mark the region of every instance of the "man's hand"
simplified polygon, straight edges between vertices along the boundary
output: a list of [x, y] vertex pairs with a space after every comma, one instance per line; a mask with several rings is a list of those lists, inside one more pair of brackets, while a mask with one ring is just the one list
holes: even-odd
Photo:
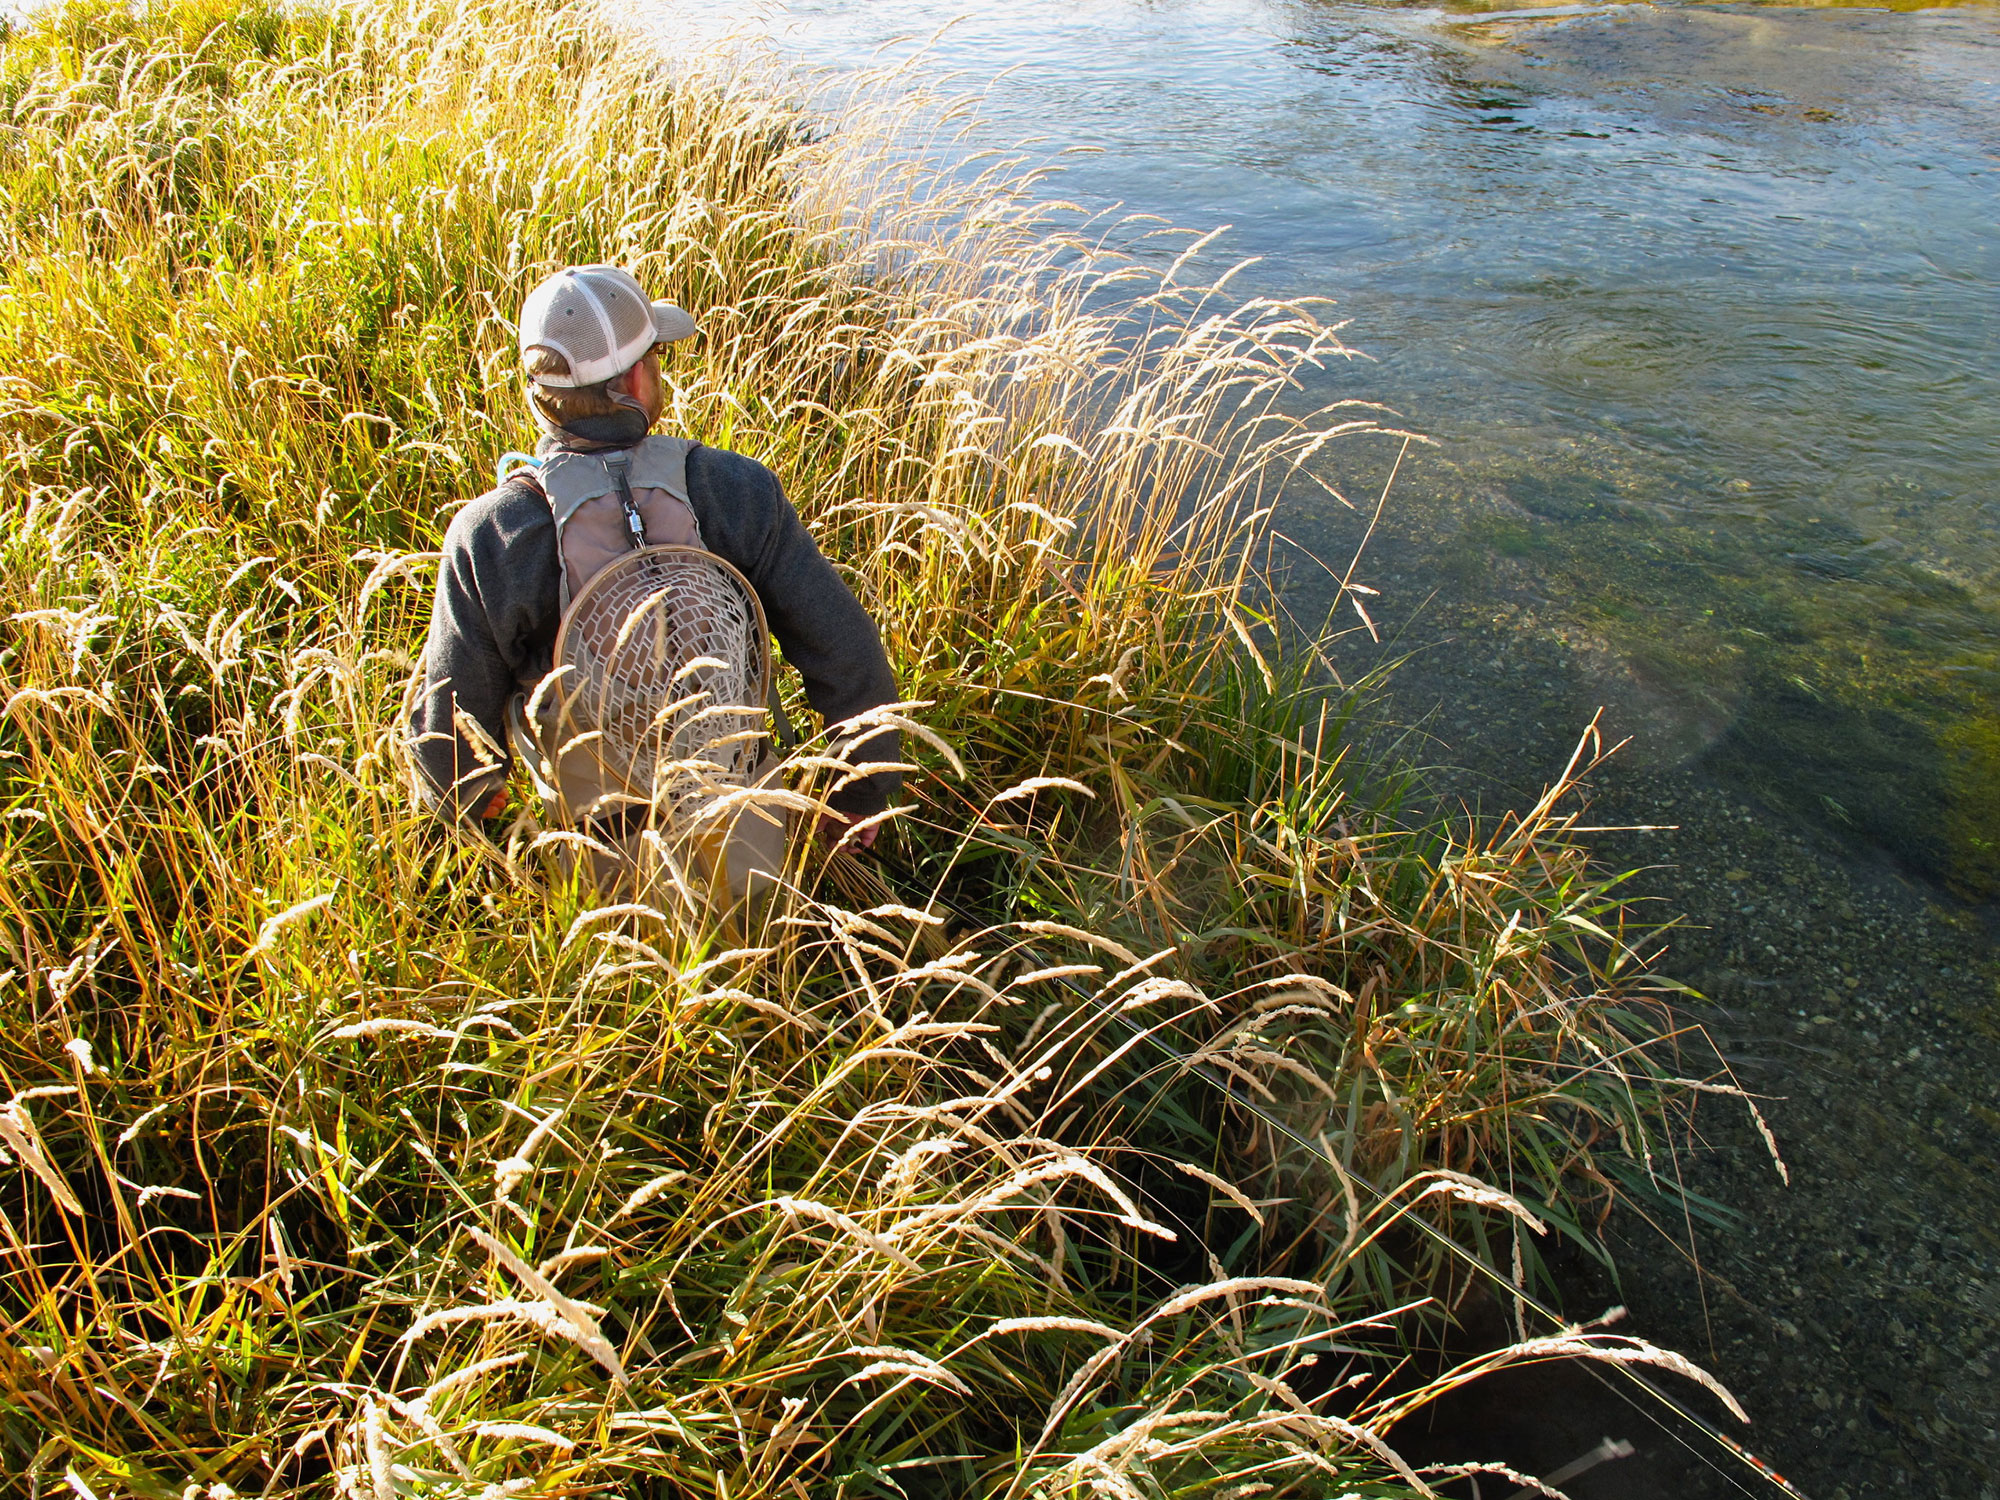
[[[829, 844], [836, 843], [856, 821], [829, 808], [815, 819], [812, 837]], [[881, 823], [870, 823], [855, 835], [853, 842], [864, 850], [872, 850], [880, 830]]]

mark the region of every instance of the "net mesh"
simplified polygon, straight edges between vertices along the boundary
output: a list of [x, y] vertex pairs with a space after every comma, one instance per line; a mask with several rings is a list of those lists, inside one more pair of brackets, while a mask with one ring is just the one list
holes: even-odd
[[724, 785], [743, 786], [761, 756], [770, 654], [761, 607], [740, 572], [698, 548], [656, 547], [624, 556], [599, 572], [574, 600], [559, 632], [555, 654], [559, 734], [567, 744], [583, 735], [608, 784], [673, 816], [687, 812], [691, 801]]

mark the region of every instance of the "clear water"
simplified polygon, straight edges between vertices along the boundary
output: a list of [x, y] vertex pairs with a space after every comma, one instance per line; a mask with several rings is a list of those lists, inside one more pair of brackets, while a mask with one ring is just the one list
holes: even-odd
[[[1316, 393], [1381, 399], [1444, 446], [1407, 467], [1394, 517], [1417, 635], [1450, 618], [1432, 594], [1477, 610], [1488, 563], [1500, 558], [1506, 590], [1533, 598], [1539, 627], [1579, 633], [1593, 688], [1649, 764], [1704, 763], [1793, 817], [1820, 822], [1976, 899], [2000, 889], [2000, 11], [1631, 4], [1495, 10], [1244, 0], [1026, 0], [974, 11], [928, 0], [800, 0], [756, 13], [780, 48], [803, 62], [841, 70], [924, 42], [931, 72], [984, 91], [980, 131], [993, 142], [1094, 149], [1068, 159], [1062, 192], [1204, 229], [1230, 224], [1217, 256], [1262, 256], [1241, 288], [1335, 298], [1368, 362], [1343, 368]], [[717, 31], [744, 21], [735, 6], [675, 4], [678, 26]], [[1343, 544], [1342, 516], [1297, 514], [1287, 529], [1317, 547]], [[1333, 476], [1364, 488], [1389, 455], [1345, 451]]]
[[[2000, 972], [1991, 925], [2000, 888], [2000, 10], [1593, 3], [1514, 10], [1268, 0], [793, 0], [755, 13], [779, 48], [804, 64], [847, 70], [930, 36], [928, 71], [982, 94], [980, 136], [1067, 157], [1062, 195], [1203, 229], [1229, 224], [1217, 260], [1262, 256], [1238, 289], [1334, 298], [1365, 361], [1333, 370], [1310, 396], [1383, 400], [1441, 443], [1406, 464], [1373, 569], [1396, 650], [1415, 648], [1398, 698], [1470, 787], [1509, 797], [1551, 773], [1594, 708], [1631, 744], [1602, 786], [1604, 818], [1682, 827], [1604, 847], [1620, 863], [1665, 865], [1639, 886], [1693, 918], [1668, 961], [1722, 1004], [1705, 1016], [1766, 1104], [1795, 1172], [1783, 1191], [1740, 1125], [1704, 1115], [1711, 1151], [1686, 1165], [1691, 1182], [1742, 1216], [1746, 1232], [1703, 1239], [1699, 1286], [1681, 1261], [1633, 1247], [1625, 1291], [1643, 1331], [1713, 1363], [1759, 1414], [1750, 1438], [1817, 1497], [1919, 1494], [2000, 1500], [2000, 1424], [1991, 1351], [2000, 1347]], [[1637, 1462], [1577, 1481], [1572, 1495], [1734, 1494], [1728, 1481], [1643, 1481]], [[1354, 519], [1301, 498], [1281, 519], [1285, 532], [1344, 561]], [[741, 26], [743, 10], [718, 0], [655, 0], [674, 11], [674, 36]], [[1395, 456], [1387, 445], [1337, 453], [1330, 478], [1369, 494]], [[1313, 570], [1299, 568], [1295, 598], [1310, 613]]]

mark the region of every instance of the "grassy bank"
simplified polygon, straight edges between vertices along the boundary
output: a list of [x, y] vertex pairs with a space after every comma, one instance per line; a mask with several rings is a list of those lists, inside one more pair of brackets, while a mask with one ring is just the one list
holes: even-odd
[[[900, 125], [808, 130], [780, 82], [699, 69], [677, 80], [578, 9], [70, 4], [8, 38], [0, 63], [5, 255], [0, 257], [0, 677], [2, 1136], [13, 1160], [0, 1191], [0, 1468], [43, 1492], [656, 1495], [1423, 1493], [1380, 1438], [1421, 1395], [1395, 1365], [1482, 1276], [1527, 1283], [1545, 1233], [1586, 1239], [1610, 1192], [1648, 1183], [1672, 1073], [1612, 891], [1589, 868], [1561, 793], [1496, 829], [1402, 828], [1389, 781], [1352, 763], [1354, 697], [1259, 612], [1268, 505], [1297, 464], [1371, 425], [1361, 412], [1281, 418], [1276, 399], [1300, 365], [1343, 353], [1310, 307], [1235, 302], [1106, 251], [1012, 166], [932, 174]], [[525, 801], [494, 841], [450, 837], [407, 810], [396, 724], [443, 523], [530, 434], [514, 383], [511, 313], [550, 267], [617, 260], [697, 314], [705, 336], [674, 364], [671, 426], [769, 462], [882, 627], [907, 698], [916, 770], [882, 860], [815, 863], [748, 937], [645, 906], [601, 907], [553, 872]], [[1652, 1360], [1614, 1334], [1571, 1332], [1562, 1350]]]

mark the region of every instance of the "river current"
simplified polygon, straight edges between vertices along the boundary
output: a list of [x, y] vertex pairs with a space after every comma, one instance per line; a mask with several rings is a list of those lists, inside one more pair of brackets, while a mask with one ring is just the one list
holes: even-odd
[[[1629, 745], [1597, 783], [1601, 820], [1673, 827], [1604, 839], [1607, 859], [1652, 867], [1633, 889], [1692, 919], [1662, 963], [1707, 997], [1694, 1009], [1770, 1105], [1794, 1178], [1782, 1187], [1737, 1118], [1703, 1115], [1706, 1144], [1685, 1170], [1735, 1226], [1680, 1233], [1681, 1252], [1629, 1225], [1619, 1292], [1645, 1333], [1714, 1365], [1759, 1419], [1746, 1438], [1813, 1496], [2000, 1496], [2000, 1184], [2000, 1008], [1994, 936], [2000, 885], [2000, 9], [1591, 3], [1506, 10], [1288, 0], [1017, 0], [972, 11], [945, 0], [793, 0], [750, 18], [782, 54], [809, 68], [856, 72], [920, 44], [928, 82], [981, 95], [971, 140], [1063, 160], [1061, 196], [1204, 230], [1227, 224], [1217, 264], [1256, 255], [1238, 291], [1331, 297], [1362, 360], [1330, 370], [1310, 397], [1378, 400], [1439, 443], [1405, 462], [1371, 566], [1398, 671], [1384, 711], [1420, 728], [1441, 796], [1498, 808], [1540, 786], [1596, 709]], [[1572, 1496], [1740, 1494], [1737, 1483], [1666, 1441], [1569, 1485]], [[1280, 529], [1343, 562], [1359, 527], [1345, 511], [1297, 499]], [[659, 0], [677, 38], [742, 28], [745, 11], [708, 0]], [[1396, 451], [1341, 449], [1328, 475], [1351, 493], [1381, 484]], [[1314, 570], [1299, 567], [1294, 603], [1311, 613]]]

